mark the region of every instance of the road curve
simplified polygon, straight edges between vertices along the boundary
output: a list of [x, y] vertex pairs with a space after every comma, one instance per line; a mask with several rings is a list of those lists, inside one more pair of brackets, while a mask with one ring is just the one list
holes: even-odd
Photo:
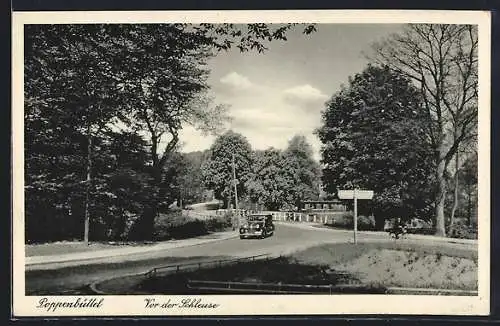
[[[275, 235], [264, 239], [243, 239], [236, 238], [188, 247], [174, 248], [163, 251], [155, 251], [148, 253], [143, 253], [138, 257], [120, 262], [102, 263], [91, 265], [69, 267], [51, 270], [26, 271], [26, 295], [43, 295], [74, 294], [78, 293], [79, 289], [90, 283], [105, 279], [133, 274], [142, 273], [159, 266], [186, 263], [208, 261], [216, 259], [225, 259], [249, 256], [261, 254], [284, 254], [321, 243], [344, 243], [352, 241], [353, 233], [345, 230], [331, 230], [302, 226], [295, 226], [277, 222]], [[358, 235], [359, 241], [387, 241], [387, 234], [365, 232]]]

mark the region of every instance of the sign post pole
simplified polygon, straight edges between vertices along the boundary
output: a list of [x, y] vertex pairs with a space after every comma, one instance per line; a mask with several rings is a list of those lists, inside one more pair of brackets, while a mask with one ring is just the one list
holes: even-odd
[[354, 224], [354, 244], [358, 243], [357, 242], [356, 238], [357, 232], [357, 201], [356, 190], [355, 188], [353, 193], [354, 207], [354, 218], [353, 216]]
[[357, 241], [357, 203], [358, 199], [365, 200], [369, 200], [373, 198], [374, 192], [371, 190], [363, 190], [355, 189], [353, 190], [339, 190], [337, 194], [338, 198], [341, 199], [353, 199], [354, 201], [354, 214], [353, 218], [354, 230], [354, 242], [356, 245]]

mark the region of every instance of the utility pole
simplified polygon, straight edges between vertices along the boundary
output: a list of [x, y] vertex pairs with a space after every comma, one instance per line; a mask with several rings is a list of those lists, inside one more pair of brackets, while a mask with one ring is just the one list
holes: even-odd
[[[236, 180], [235, 163], [235, 157], [233, 152], [232, 157], [232, 166], [233, 180], [235, 199], [235, 208], [238, 215], [238, 203], [237, 184]], [[237, 225], [239, 229], [239, 214], [237, 217]]]
[[354, 224], [354, 244], [358, 243], [357, 242], [356, 236], [357, 234], [357, 189], [355, 188], [353, 193], [354, 207], [354, 214], [353, 218]]

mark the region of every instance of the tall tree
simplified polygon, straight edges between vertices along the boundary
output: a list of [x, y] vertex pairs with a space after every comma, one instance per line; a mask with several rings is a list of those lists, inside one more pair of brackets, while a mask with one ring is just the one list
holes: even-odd
[[411, 24], [402, 33], [394, 35], [388, 39], [374, 46], [376, 54], [375, 61], [386, 65], [412, 79], [419, 88], [423, 98], [423, 108], [430, 121], [425, 130], [434, 150], [434, 160], [436, 164], [435, 176], [438, 188], [436, 194], [435, 207], [436, 235], [445, 236], [445, 201], [447, 190], [445, 175], [450, 163], [459, 149], [461, 144], [469, 138], [477, 126], [478, 61], [477, 56], [478, 43], [477, 26], [471, 25], [455, 25]]
[[150, 159], [146, 141], [141, 136], [134, 133], [118, 132], [107, 132], [105, 136], [96, 138], [94, 144], [94, 155], [93, 180], [95, 184], [91, 193], [91, 208], [92, 222], [90, 230], [90, 234], [94, 240], [123, 240], [128, 239], [131, 227], [141, 215], [145, 207], [149, 206], [151, 199], [150, 195], [153, 190], [153, 184], [148, 164]]
[[183, 158], [184, 168], [180, 176], [180, 200], [183, 205], [204, 202], [207, 190], [203, 184], [202, 166], [209, 158], [209, 150], [205, 151], [197, 151], [183, 154]]
[[302, 28], [302, 33], [308, 35], [316, 31], [316, 24], [300, 24], [296, 23], [278, 24], [253, 23], [249, 24], [217, 24], [203, 23], [198, 25], [192, 26], [188, 25], [187, 28], [195, 30], [200, 35], [204, 37], [208, 37], [211, 41], [214, 49], [218, 51], [224, 51], [235, 47], [241, 52], [255, 51], [262, 53], [268, 50], [268, 43], [275, 41], [287, 41], [287, 34], [291, 29], [296, 28], [299, 24]]
[[423, 130], [429, 122], [421, 107], [421, 100], [418, 89], [411, 85], [410, 81], [399, 73], [391, 71], [388, 67], [369, 66], [362, 72], [349, 79], [349, 84], [331, 98], [323, 114], [323, 124], [317, 131], [322, 144], [323, 184], [328, 192], [334, 193], [339, 189], [348, 189], [357, 188], [374, 190], [375, 194], [373, 202], [379, 224], [385, 218], [399, 216], [405, 218], [425, 215], [432, 203], [433, 182], [431, 176], [433, 167], [431, 157], [432, 151], [426, 140], [426, 136]]
[[153, 235], [154, 222], [163, 200], [173, 194], [168, 194], [170, 188], [165, 185], [172, 180], [172, 171], [166, 166], [178, 145], [180, 128], [186, 123], [195, 123], [203, 127], [210, 127], [207, 123], [221, 119], [211, 120], [211, 115], [216, 115], [222, 111], [217, 107], [213, 108], [204, 96], [207, 89], [208, 70], [204, 67], [211, 54], [208, 48], [210, 40], [194, 32], [188, 32], [182, 25], [170, 24], [147, 24], [143, 25], [118, 25], [110, 27], [110, 33], [115, 32], [117, 36], [116, 43], [122, 46], [122, 54], [124, 58], [122, 65], [121, 87], [123, 92], [129, 94], [128, 108], [130, 125], [134, 129], [143, 130], [149, 141], [150, 154], [152, 161], [151, 173], [156, 187], [150, 196], [154, 199], [133, 228], [134, 238], [149, 238]]
[[270, 210], [278, 210], [290, 203], [294, 193], [294, 187], [299, 181], [294, 164], [281, 151], [272, 148], [262, 151], [256, 151], [254, 155], [254, 160], [248, 180], [246, 184], [251, 201], [258, 204], [263, 205]]
[[[123, 68], [123, 87], [131, 96], [132, 121], [135, 121], [138, 127], [146, 131], [150, 140], [154, 179], [158, 185], [162, 183], [165, 164], [179, 140], [179, 131], [187, 122], [206, 132], [214, 132], [226, 120], [225, 107], [221, 105], [211, 106], [211, 100], [205, 95], [208, 88], [207, 79], [209, 71], [206, 67], [207, 60], [219, 51], [228, 50], [235, 46], [242, 52], [253, 50], [262, 52], [267, 49], [264, 43], [276, 40], [286, 40], [286, 32], [294, 26], [293, 24], [280, 25], [274, 28], [264, 24], [233, 25], [229, 24], [216, 25], [210, 24], [191, 25], [187, 24], [156, 24], [152, 25], [117, 25], [120, 37], [125, 40], [117, 42], [126, 45], [123, 50], [126, 64]], [[138, 235], [142, 237], [151, 234], [158, 208], [154, 204], [144, 215], [136, 227]], [[164, 197], [161, 186], [153, 195], [159, 200]], [[314, 31], [315, 26], [305, 26], [304, 33], [308, 34]], [[160, 149], [162, 142], [167, 143]]]
[[296, 176], [295, 179], [297, 180], [294, 184], [293, 190], [291, 196], [294, 203], [297, 207], [300, 201], [309, 199], [310, 200], [317, 199], [319, 195], [320, 179], [321, 170], [319, 164], [315, 160], [313, 156], [313, 150], [311, 146], [307, 141], [306, 137], [302, 135], [295, 135], [289, 142], [287, 147], [284, 152], [285, 157], [294, 168], [293, 170]]
[[232, 194], [233, 185], [232, 160], [234, 154], [235, 169], [238, 195], [243, 196], [246, 192], [246, 188], [245, 184], [248, 179], [252, 160], [252, 151], [251, 146], [247, 139], [242, 135], [234, 132], [230, 130], [217, 138], [210, 149], [210, 157], [208, 161], [203, 164], [202, 169], [204, 183], [207, 188], [213, 190], [215, 198], [223, 201], [225, 207], [229, 207], [229, 205], [234, 199], [234, 194]]
[[[169, 170], [164, 167], [177, 146], [179, 131], [185, 123], [189, 123], [205, 131], [213, 131], [222, 122], [225, 111], [223, 106], [213, 105], [210, 98], [206, 95], [208, 70], [205, 62], [218, 52], [236, 47], [243, 52], [253, 50], [260, 52], [266, 51], [266, 43], [276, 40], [286, 41], [286, 33], [296, 24], [281, 24], [277, 25], [257, 24], [236, 25], [228, 24], [141, 24], [74, 24], [70, 25], [26, 25], [25, 46], [26, 116], [36, 122], [30, 126], [41, 129], [47, 120], [53, 120], [56, 130], [58, 125], [85, 136], [85, 172], [82, 180], [86, 186], [85, 232], [83, 237], [87, 241], [91, 218], [93, 188], [97, 186], [94, 176], [95, 147], [110, 125], [126, 127], [147, 136], [152, 168], [148, 170], [155, 185], [151, 190], [150, 206], [136, 222], [134, 230], [138, 238], [151, 238], [160, 200], [163, 198]], [[315, 30], [314, 25], [305, 25], [303, 32], [307, 35]], [[67, 179], [73, 179], [77, 174], [68, 174]]]
[[119, 109], [124, 97], [117, 96], [118, 83], [114, 76], [117, 72], [116, 68], [111, 64], [117, 54], [113, 47], [108, 43], [108, 37], [102, 25], [27, 25], [25, 29], [25, 70], [26, 118], [35, 119], [42, 114], [58, 120], [58, 128], [74, 128], [86, 137], [86, 175], [85, 180], [86, 188], [84, 240], [88, 242], [90, 219], [90, 195], [92, 189], [93, 141], [105, 128], [112, 119], [121, 115]]

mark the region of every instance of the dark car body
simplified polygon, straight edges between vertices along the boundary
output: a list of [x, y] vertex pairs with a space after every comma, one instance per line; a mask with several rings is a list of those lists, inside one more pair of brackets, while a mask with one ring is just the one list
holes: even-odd
[[239, 230], [241, 239], [248, 238], [265, 238], [274, 234], [275, 228], [272, 219], [272, 215], [268, 214], [250, 214], [246, 219], [246, 220]]

